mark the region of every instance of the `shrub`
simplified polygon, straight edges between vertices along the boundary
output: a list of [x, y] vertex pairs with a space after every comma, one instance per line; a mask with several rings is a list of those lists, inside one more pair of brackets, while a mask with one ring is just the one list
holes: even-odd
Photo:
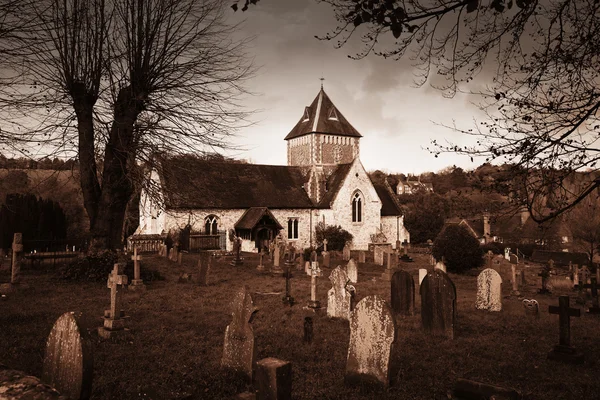
[[109, 251], [99, 251], [101, 252], [91, 253], [83, 257], [75, 259], [75, 260], [65, 265], [60, 271], [60, 278], [66, 280], [85, 281], [100, 282], [106, 280], [118, 259], [116, 253]]
[[319, 222], [316, 226], [316, 242], [317, 246], [321, 251], [323, 248], [323, 240], [327, 238], [328, 244], [328, 250], [333, 250], [342, 251], [347, 242], [351, 242], [353, 238], [352, 234], [345, 230], [340, 226], [331, 225], [327, 226], [323, 222]]
[[458, 225], [448, 225], [438, 236], [434, 242], [432, 253], [435, 258], [439, 260], [444, 257], [445, 263], [449, 272], [459, 273], [470, 269], [477, 268], [483, 265], [483, 253], [478, 240], [471, 235], [465, 227]]
[[488, 251], [492, 251], [495, 254], [499, 254], [503, 255], [505, 247], [509, 247], [502, 243], [496, 242], [492, 242], [488, 243], [485, 243], [487, 244], [481, 246], [482, 250], [484, 254], [488, 252]]

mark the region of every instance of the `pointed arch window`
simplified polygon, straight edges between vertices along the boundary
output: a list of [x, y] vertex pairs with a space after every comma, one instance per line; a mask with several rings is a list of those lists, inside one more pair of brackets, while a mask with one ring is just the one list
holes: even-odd
[[352, 222], [362, 222], [362, 211], [363, 201], [362, 196], [360, 192], [356, 192], [353, 197], [352, 200]]
[[205, 218], [205, 234], [208, 235], [214, 235], [218, 234], [218, 218], [214, 215], [210, 215]]
[[288, 239], [298, 239], [299, 235], [298, 220], [298, 218], [289, 218], [288, 221]]

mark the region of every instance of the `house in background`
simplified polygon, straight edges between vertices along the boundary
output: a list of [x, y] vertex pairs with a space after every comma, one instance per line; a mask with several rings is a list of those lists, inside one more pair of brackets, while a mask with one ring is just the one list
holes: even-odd
[[151, 185], [159, 190], [152, 196], [143, 189], [140, 201], [140, 221], [136, 236], [169, 233], [174, 235], [185, 229], [191, 234], [190, 242], [210, 243], [211, 247], [230, 250], [232, 245], [227, 232], [234, 231], [242, 240], [242, 251], [257, 251], [267, 246], [278, 234], [301, 249], [315, 245], [315, 227], [321, 222], [327, 225], [339, 225], [353, 235], [353, 248], [366, 250], [374, 237], [383, 235], [394, 247], [397, 240], [410, 242], [410, 236], [404, 226], [402, 212], [389, 185], [373, 184], [359, 158], [361, 134], [350, 124], [321, 88], [311, 105], [305, 108], [301, 118], [285, 138], [287, 142], [287, 166], [245, 164], [204, 161], [191, 158], [162, 158], [150, 175]]
[[406, 179], [406, 181], [400, 181], [396, 187], [396, 194], [400, 195], [403, 194], [414, 194], [419, 192], [430, 193], [434, 192], [432, 183], [424, 183], [420, 181], [420, 176], [415, 180], [411, 180], [410, 174]]

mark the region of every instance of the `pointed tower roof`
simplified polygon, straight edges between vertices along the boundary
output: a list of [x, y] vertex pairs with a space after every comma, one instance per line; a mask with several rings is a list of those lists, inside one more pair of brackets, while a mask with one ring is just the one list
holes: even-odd
[[363, 137], [347, 120], [332, 102], [322, 87], [318, 94], [310, 106], [306, 107], [303, 115], [298, 122], [285, 138], [287, 140], [302, 136], [307, 134], [314, 133], [332, 134], [342, 136]]

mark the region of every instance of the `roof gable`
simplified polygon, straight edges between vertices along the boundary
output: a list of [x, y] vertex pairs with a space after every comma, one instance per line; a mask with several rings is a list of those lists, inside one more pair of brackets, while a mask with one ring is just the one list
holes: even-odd
[[322, 88], [311, 104], [306, 108], [303, 116], [285, 138], [287, 140], [302, 136], [307, 134], [314, 133], [330, 134], [355, 137], [363, 137], [348, 121], [337, 108]]

